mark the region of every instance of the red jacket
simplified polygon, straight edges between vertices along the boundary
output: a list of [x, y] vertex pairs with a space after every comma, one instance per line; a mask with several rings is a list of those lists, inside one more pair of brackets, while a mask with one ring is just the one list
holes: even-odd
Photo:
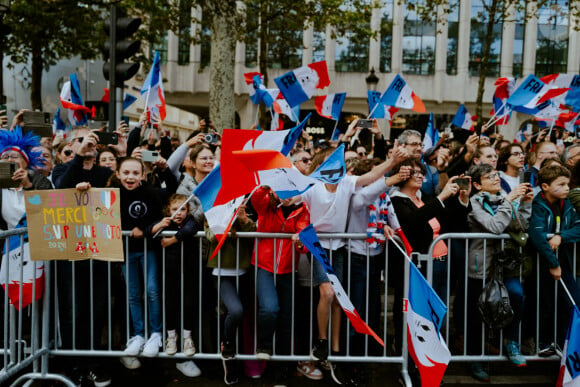
[[[258, 222], [257, 231], [267, 233], [297, 233], [310, 224], [309, 212], [303, 204], [295, 210], [285, 219], [281, 208], [271, 209], [269, 202], [269, 188], [259, 187], [254, 193], [251, 198], [251, 202], [258, 215]], [[251, 257], [251, 264], [256, 265], [256, 255], [258, 259], [258, 267], [273, 273], [276, 266], [276, 274], [282, 274], [291, 273], [293, 268], [292, 259], [293, 249], [295, 248], [294, 258], [295, 256], [294, 270], [297, 269], [299, 257], [301, 251], [297, 249], [291, 239], [260, 238]], [[277, 243], [274, 249], [274, 241]], [[273, 256], [275, 251], [276, 257]], [[303, 252], [307, 252], [305, 248]]]

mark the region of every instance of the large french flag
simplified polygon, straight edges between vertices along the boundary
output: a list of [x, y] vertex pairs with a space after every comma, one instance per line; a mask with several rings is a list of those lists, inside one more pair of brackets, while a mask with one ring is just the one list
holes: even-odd
[[315, 106], [317, 113], [321, 116], [338, 121], [346, 98], [346, 93], [333, 93], [325, 96], [321, 96], [315, 97]]
[[330, 81], [327, 68], [326, 61], [319, 61], [293, 70], [279, 77], [274, 80], [283, 96], [291, 107], [298, 105], [310, 99], [314, 94], [316, 89], [323, 89], [329, 85]]
[[237, 151], [246, 150], [262, 149], [279, 151], [284, 155], [288, 154], [294, 145], [300, 135], [310, 116], [309, 114], [301, 123], [292, 129], [277, 131], [266, 131], [235, 129], [224, 129], [222, 139], [221, 164], [220, 163], [222, 183], [221, 188], [217, 196], [215, 204], [220, 205], [250, 192], [255, 188], [257, 183], [255, 175], [247, 170], [239, 158], [235, 157], [233, 152]]
[[580, 112], [580, 75], [576, 74], [552, 74], [540, 78], [545, 84], [562, 88], [570, 88], [567, 92], [558, 97], [554, 98], [555, 101], [568, 107], [573, 111]]
[[87, 116], [90, 112], [90, 109], [84, 105], [80, 90], [80, 84], [76, 75], [74, 73], [70, 75], [69, 80], [63, 84], [60, 95], [60, 100], [63, 107], [69, 110], [68, 115], [70, 125], [83, 125], [87, 123]]
[[408, 109], [418, 112], [423, 113], [426, 111], [422, 100], [414, 93], [412, 89], [401, 76], [400, 74], [397, 74], [389, 86], [385, 91], [381, 97], [381, 102], [385, 105]]
[[[10, 302], [16, 309], [20, 309], [20, 303], [24, 307], [28, 306], [35, 300], [40, 300], [44, 291], [44, 261], [31, 261], [28, 234], [24, 234], [21, 246], [21, 235], [10, 236], [4, 245], [2, 260], [0, 267], [0, 283], [8, 295]], [[26, 214], [17, 224], [16, 229], [27, 228]]]
[[367, 98], [369, 110], [370, 113], [368, 119], [387, 119], [391, 125], [394, 115], [399, 109], [393, 106], [384, 105], [381, 101], [381, 92], [369, 90], [367, 94]]
[[424, 152], [436, 145], [440, 138], [439, 132], [435, 126], [434, 117], [433, 113], [430, 113], [428, 123], [423, 141], [423, 150]]
[[164, 93], [162, 82], [160, 55], [158, 51], [155, 51], [153, 63], [141, 90], [141, 95], [145, 95], [145, 107], [148, 119], [150, 123], [153, 123], [153, 118], [161, 122], [166, 118], [166, 109]]
[[421, 385], [425, 387], [435, 387], [439, 386], [451, 357], [450, 352], [440, 334], [440, 329], [447, 311], [447, 307], [431, 287], [414, 264], [410, 262], [410, 268], [409, 289], [407, 309], [407, 339], [409, 352], [418, 368], [421, 378]]
[[360, 316], [349, 299], [340, 282], [336, 276], [329, 259], [321, 245], [312, 224], [310, 224], [299, 233], [300, 240], [304, 245], [321, 264], [324, 268], [337, 299], [340, 305], [356, 332], [372, 336], [378, 343], [384, 346], [384, 342], [366, 323]]
[[[276, 158], [285, 158], [280, 152], [259, 150], [261, 151], [239, 151], [233, 153], [249, 172], [255, 176], [258, 185], [268, 185], [282, 199], [293, 197], [301, 194], [319, 182], [331, 184], [337, 184], [346, 174], [346, 167], [344, 159], [344, 144], [340, 145], [312, 174], [305, 176], [288, 162], [286, 166], [280, 166], [283, 161], [277, 161]], [[256, 162], [258, 152], [266, 155], [266, 152], [271, 152], [267, 155], [271, 160]]]
[[454, 125], [459, 127], [463, 129], [473, 131], [473, 119], [472, 115], [468, 112], [467, 108], [462, 104], [461, 104], [458, 109], [451, 123]]
[[580, 387], [580, 311], [576, 305], [572, 309], [572, 314], [567, 334], [566, 340], [564, 345], [559, 377], [556, 385], [566, 387]]
[[503, 125], [507, 124], [511, 115], [511, 110], [507, 108], [507, 100], [511, 95], [515, 89], [515, 78], [511, 77], [499, 77], [494, 84], [496, 88], [492, 99], [493, 107], [491, 114], [496, 118], [496, 125]]
[[244, 73], [244, 78], [247, 85], [250, 98], [254, 104], [260, 104], [262, 101], [269, 110], [271, 108], [276, 98], [279, 93], [279, 89], [267, 89], [263, 83], [263, 74], [256, 72]]
[[566, 88], [560, 88], [547, 85], [531, 73], [518, 87], [508, 99], [506, 103], [514, 110], [519, 111], [520, 108], [526, 109], [525, 113], [533, 112], [540, 109], [544, 103], [548, 103], [553, 98], [565, 93], [570, 89]]

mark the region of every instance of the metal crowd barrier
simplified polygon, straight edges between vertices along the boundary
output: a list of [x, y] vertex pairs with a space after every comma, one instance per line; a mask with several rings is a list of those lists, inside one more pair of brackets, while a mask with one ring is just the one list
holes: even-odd
[[[9, 304], [7, 293], [3, 295], [4, 340], [2, 344], [3, 368], [0, 372], [0, 384], [33, 365], [33, 372], [20, 376], [19, 380], [44, 378], [60, 380], [72, 386], [66, 377], [48, 372], [48, 356], [99, 357], [123, 357], [125, 345], [131, 334], [131, 322], [129, 308], [129, 294], [121, 263], [91, 260], [86, 261], [55, 261], [45, 265], [46, 287], [42, 303], [36, 302], [29, 308], [31, 325], [30, 342], [26, 341], [22, 328], [26, 309], [18, 311]], [[402, 311], [402, 305], [394, 305], [397, 291], [404, 300], [408, 295], [408, 263], [391, 245], [381, 255], [364, 257], [364, 309], [358, 311], [363, 319], [374, 318], [371, 327], [384, 342], [384, 347], [377, 345], [372, 337], [360, 335], [349, 335], [350, 323], [343, 315], [342, 324], [345, 328], [340, 342], [346, 354], [340, 356], [329, 356], [330, 361], [369, 362], [400, 364], [403, 380], [410, 385], [407, 369], [408, 359], [406, 327], [406, 315]], [[193, 359], [220, 359], [224, 310], [219, 287], [222, 276], [212, 276], [206, 266], [206, 261], [198, 258], [207, 253], [206, 236], [201, 232], [197, 234], [196, 251], [187, 251], [181, 244], [181, 278], [180, 327], [184, 326], [184, 281], [193, 281], [197, 289], [194, 293], [194, 329], [192, 333], [197, 349]], [[293, 262], [292, 279], [292, 309], [291, 348], [289, 354], [279, 355], [275, 339], [272, 360], [300, 361], [309, 360], [310, 347], [319, 334], [313, 320], [316, 313], [317, 291], [310, 286], [301, 286]], [[237, 359], [246, 360], [256, 359], [258, 330], [257, 317], [258, 304], [255, 288], [251, 287], [244, 300], [245, 318], [238, 331], [238, 336], [244, 336], [244, 343], [237, 345]], [[432, 248], [438, 240], [445, 240], [449, 246], [452, 240], [461, 240], [465, 254], [469, 249], [469, 241], [475, 239], [508, 239], [509, 235], [477, 234], [445, 234], [433, 241], [429, 254], [415, 257], [431, 283], [433, 278]], [[236, 252], [236, 267], [239, 268], [241, 243], [255, 244], [261, 237], [277, 240], [290, 238], [292, 234], [256, 233], [239, 232], [228, 240]], [[462, 353], [452, 355], [452, 361], [493, 361], [506, 360], [501, 348], [499, 354], [467, 355], [465, 338]], [[349, 248], [352, 240], [366, 238], [366, 234], [319, 234], [320, 239], [346, 239], [347, 255], [346, 272], [351, 273], [352, 253]], [[161, 358], [190, 359], [180, 352], [170, 357], [165, 352], [166, 298], [162, 297], [163, 346], [157, 356]], [[158, 286], [163, 291], [168, 280], [164, 275], [166, 264], [165, 250], [161, 250]], [[195, 259], [195, 277], [187, 278], [183, 277], [184, 259]], [[442, 332], [449, 345], [451, 338], [451, 307]], [[148, 295], [144, 290], [145, 339], [151, 334], [148, 324]], [[246, 277], [255, 286], [258, 269], [250, 265]], [[453, 289], [449, 288], [451, 270], [447, 270], [447, 303], [450, 307]], [[354, 285], [349, 277], [342, 285], [349, 295]], [[451, 265], [456, 256], [450, 248], [447, 263]], [[146, 290], [149, 281], [143, 271], [143, 276], [140, 280]], [[312, 281], [312, 260], [309, 260], [310, 278], [302, 278], [305, 282]], [[221, 268], [222, 258], [221, 251], [215, 259]], [[153, 247], [144, 239], [145, 253]], [[236, 289], [240, 289], [242, 279], [236, 276]], [[465, 280], [464, 291], [467, 291], [467, 270], [463, 274]], [[4, 238], [16, 232], [0, 233], [0, 238]], [[125, 257], [129, 256], [128, 243], [125, 243]], [[173, 232], [164, 232], [162, 236], [172, 236]], [[538, 328], [536, 328], [536, 347], [538, 342]], [[536, 355], [527, 359], [539, 359]]]

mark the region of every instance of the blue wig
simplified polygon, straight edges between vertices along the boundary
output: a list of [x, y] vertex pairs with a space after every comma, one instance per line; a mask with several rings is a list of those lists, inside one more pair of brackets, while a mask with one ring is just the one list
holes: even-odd
[[42, 156], [42, 151], [33, 151], [34, 148], [40, 146], [40, 137], [28, 131], [24, 136], [22, 133], [22, 129], [20, 126], [16, 126], [13, 130], [0, 130], [0, 157], [4, 152], [11, 151], [16, 151], [24, 158], [28, 165], [28, 168], [32, 168], [41, 166]]

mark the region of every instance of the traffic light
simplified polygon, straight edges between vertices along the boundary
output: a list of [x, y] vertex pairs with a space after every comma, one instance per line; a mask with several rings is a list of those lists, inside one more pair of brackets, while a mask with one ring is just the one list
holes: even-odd
[[[105, 25], [106, 31], [110, 38], [104, 44], [103, 56], [106, 61], [103, 66], [103, 73], [106, 80], [114, 79], [114, 87], [123, 87], [123, 82], [130, 79], [139, 71], [140, 63], [124, 62], [139, 51], [141, 44], [141, 40], [130, 40], [131, 36], [137, 31], [142, 22], [140, 18], [131, 18], [127, 17], [115, 18], [110, 19], [115, 19], [115, 30], [111, 32], [111, 26], [112, 20], [106, 20]], [[111, 78], [111, 63], [114, 63], [115, 76]], [[115, 51], [111, 56], [111, 45], [114, 41]]]

